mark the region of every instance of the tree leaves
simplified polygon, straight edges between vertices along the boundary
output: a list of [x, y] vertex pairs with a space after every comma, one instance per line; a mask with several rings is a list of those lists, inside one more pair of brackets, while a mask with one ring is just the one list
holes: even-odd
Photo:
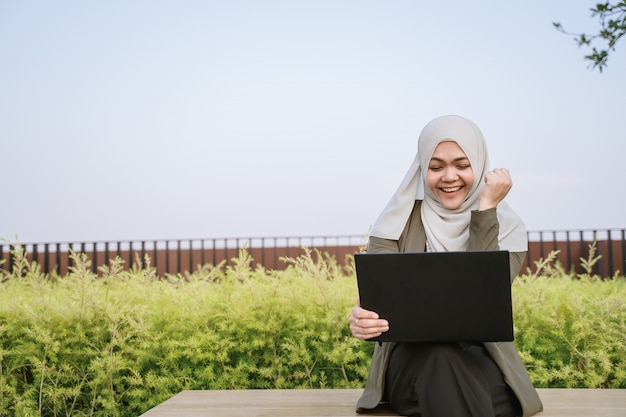
[[558, 22], [552, 22], [555, 28], [566, 35], [573, 36], [575, 41], [580, 46], [591, 48], [591, 52], [583, 57], [591, 63], [592, 68], [597, 68], [601, 73], [608, 65], [609, 54], [616, 49], [614, 45], [622, 38], [626, 32], [626, 1], [619, 1], [613, 4], [609, 2], [599, 3], [594, 7], [590, 9], [592, 17], [597, 18], [600, 27], [596, 34], [575, 33], [571, 33], [565, 30], [562, 24]]

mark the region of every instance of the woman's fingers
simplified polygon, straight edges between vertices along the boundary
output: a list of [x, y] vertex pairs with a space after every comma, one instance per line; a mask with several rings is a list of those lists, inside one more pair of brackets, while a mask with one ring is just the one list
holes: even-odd
[[362, 339], [367, 339], [378, 336], [389, 329], [389, 325], [387, 321], [388, 320], [380, 319], [377, 313], [361, 308], [363, 307], [355, 306], [352, 310], [350, 317], [349, 316], [350, 328], [353, 336]]
[[351, 324], [351, 329], [353, 336], [360, 339], [364, 339], [364, 340], [379, 336], [384, 332], [390, 330], [388, 325], [363, 326], [352, 326]]

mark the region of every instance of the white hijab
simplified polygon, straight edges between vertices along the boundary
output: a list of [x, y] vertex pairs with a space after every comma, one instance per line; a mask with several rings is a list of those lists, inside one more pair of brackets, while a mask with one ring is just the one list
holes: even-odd
[[[478, 198], [484, 183], [484, 178], [489, 169], [488, 153], [485, 141], [480, 130], [473, 122], [460, 116], [448, 115], [434, 119], [425, 126], [418, 139], [418, 151], [413, 162], [399, 187], [373, 226], [371, 236], [397, 240], [401, 234], [410, 215], [416, 199], [423, 199], [421, 214], [428, 242], [432, 251], [463, 251], [467, 249], [471, 211], [478, 209]], [[429, 188], [425, 184], [423, 170], [427, 169], [431, 158], [438, 144], [446, 140], [455, 141], [468, 156], [475, 178], [467, 198], [458, 209], [450, 210], [443, 207]], [[512, 251], [526, 251], [528, 246], [526, 230], [522, 221], [512, 209], [502, 200], [496, 208], [499, 225], [499, 234], [498, 238], [500, 249]]]

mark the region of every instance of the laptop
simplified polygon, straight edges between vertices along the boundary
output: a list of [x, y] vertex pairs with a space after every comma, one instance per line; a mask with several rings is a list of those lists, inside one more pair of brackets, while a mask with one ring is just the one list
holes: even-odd
[[354, 254], [361, 307], [374, 311], [389, 322], [389, 330], [378, 337], [367, 340], [405, 342], [487, 342], [510, 341], [514, 339], [511, 295], [509, 251], [468, 251], [464, 252], [441, 252]]

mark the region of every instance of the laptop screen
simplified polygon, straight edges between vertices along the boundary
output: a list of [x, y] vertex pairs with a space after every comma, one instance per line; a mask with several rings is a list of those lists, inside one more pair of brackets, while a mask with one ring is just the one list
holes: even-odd
[[508, 251], [467, 251], [463, 252], [440, 252], [356, 254], [355, 259], [360, 301], [363, 308], [374, 311], [389, 322], [389, 330], [372, 341], [433, 342], [454, 341], [477, 342], [513, 341], [513, 328], [509, 255]]

